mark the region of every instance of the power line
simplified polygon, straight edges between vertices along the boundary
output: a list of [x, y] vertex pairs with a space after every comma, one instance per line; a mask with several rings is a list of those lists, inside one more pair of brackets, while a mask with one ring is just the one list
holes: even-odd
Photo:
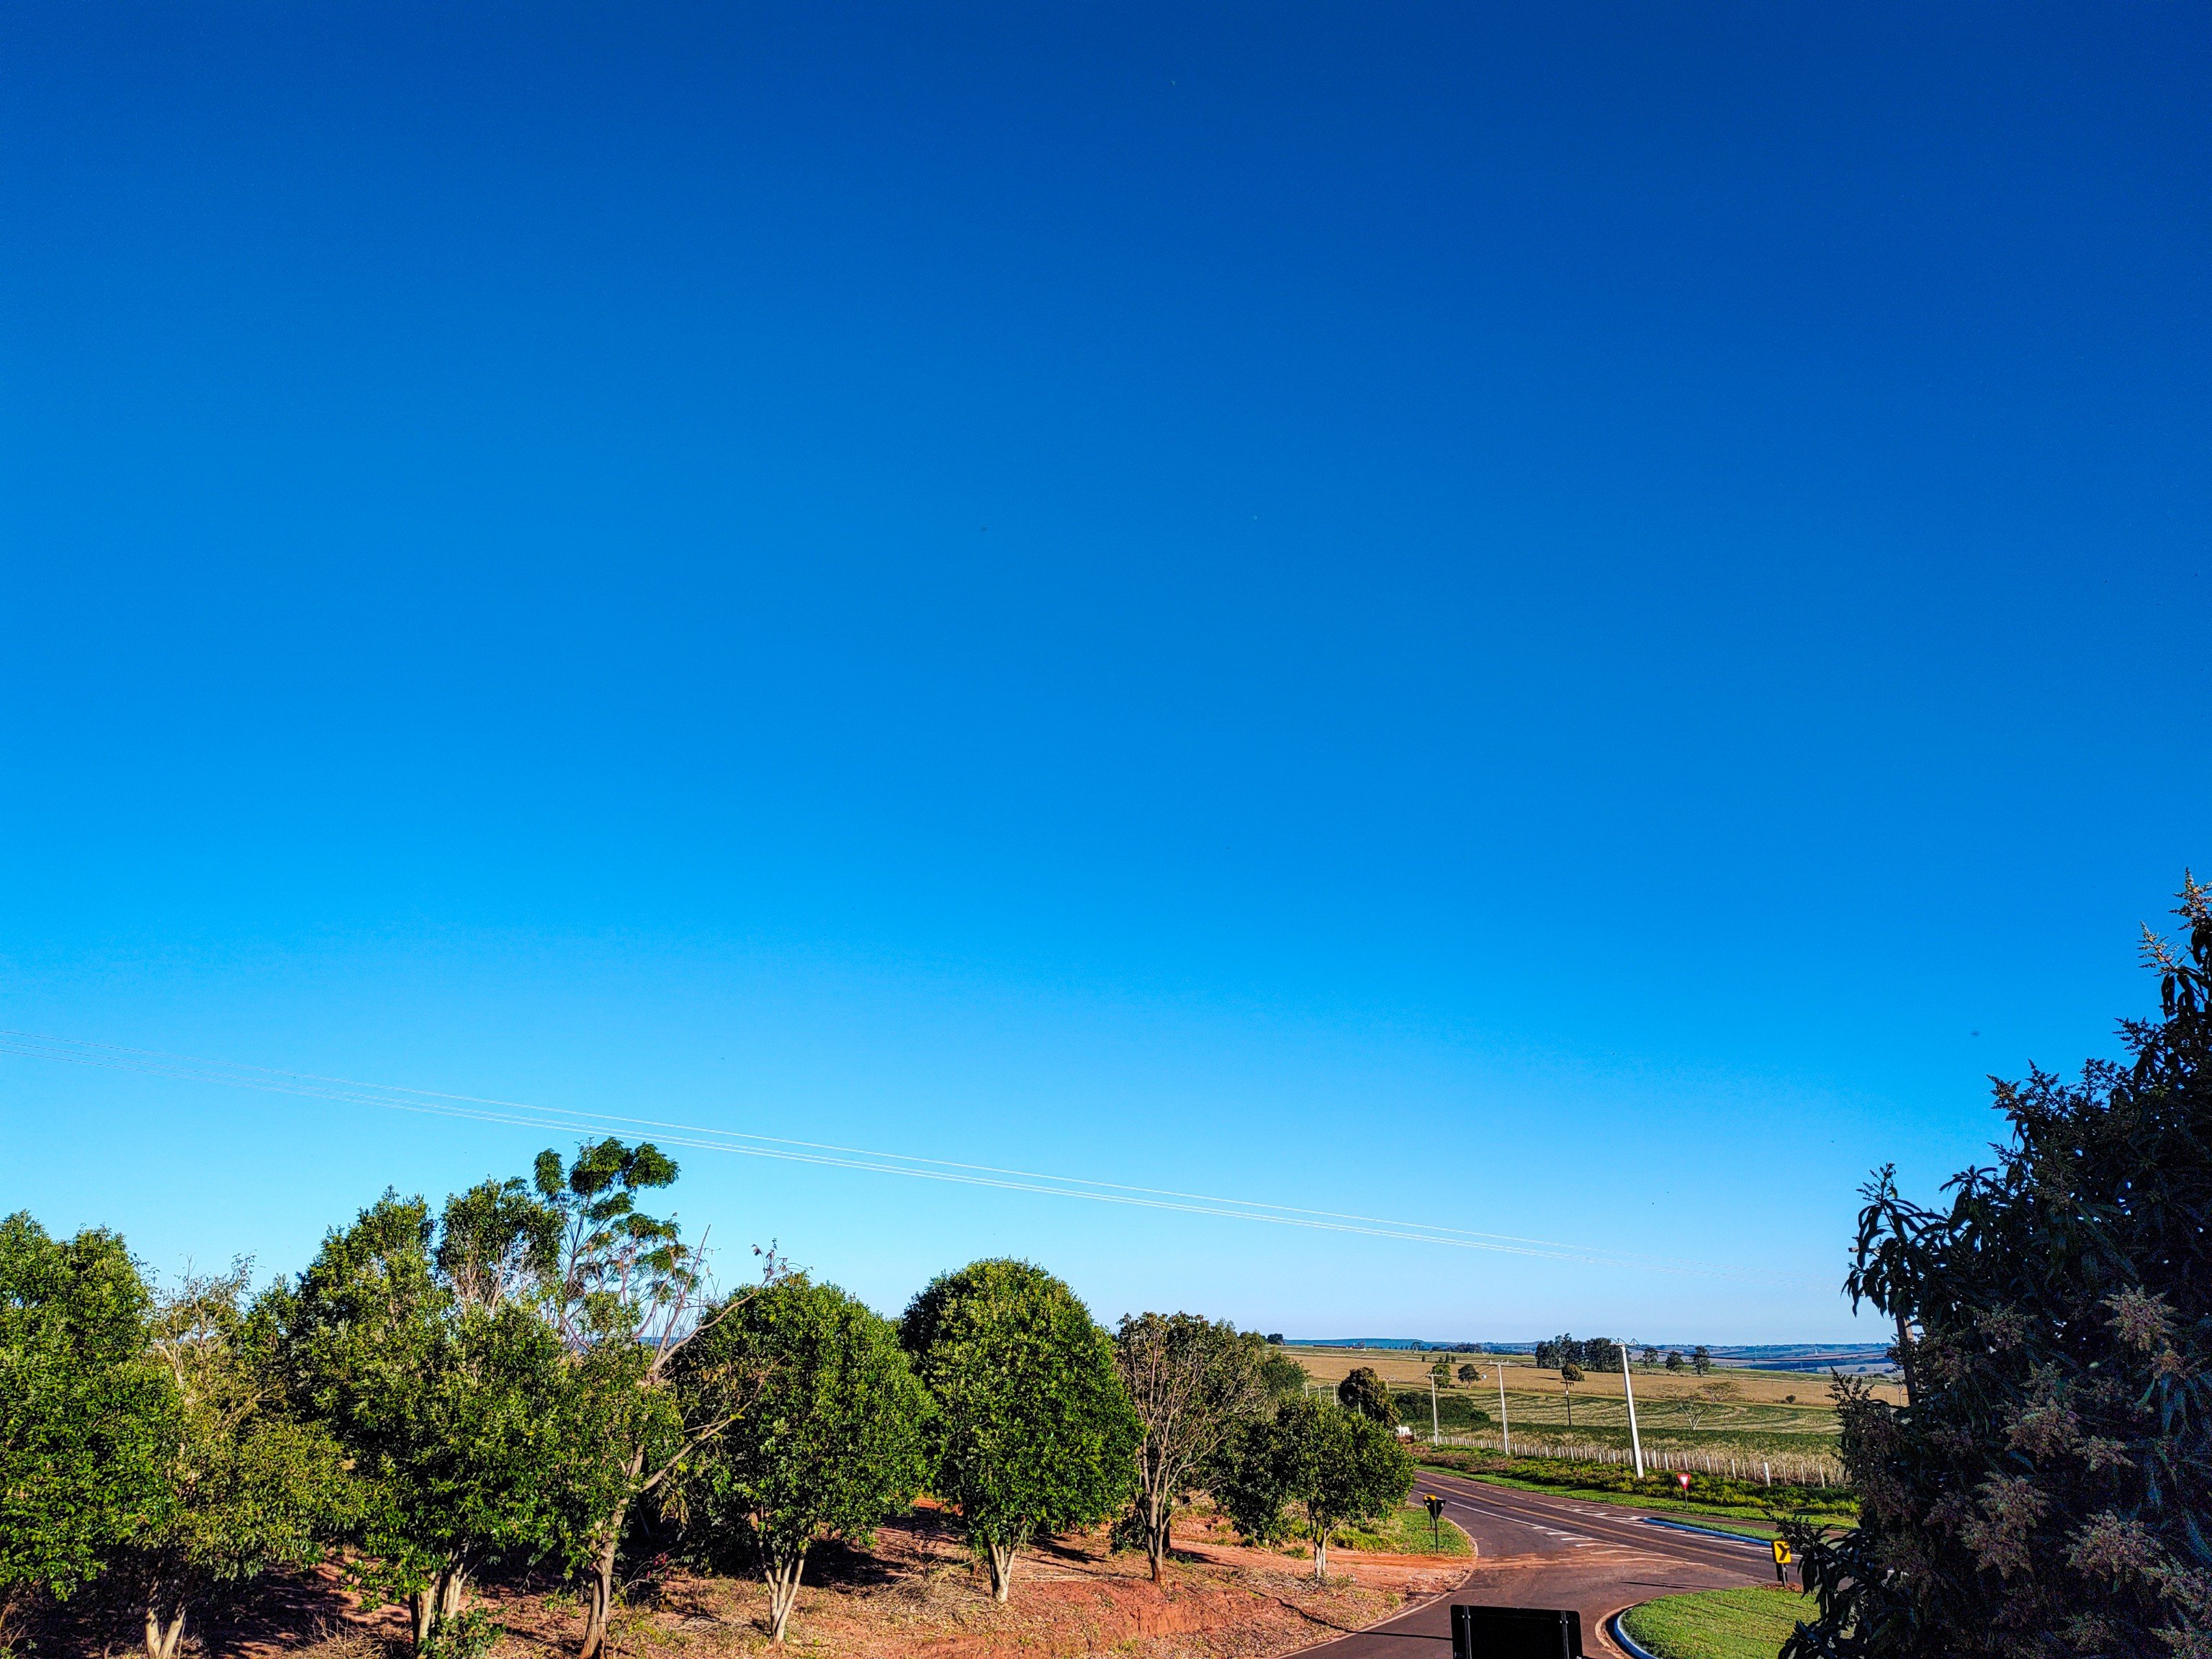
[[1808, 1283], [1793, 1276], [1742, 1266], [1651, 1255], [1404, 1220], [1115, 1182], [753, 1133], [683, 1122], [436, 1091], [231, 1061], [209, 1060], [82, 1039], [0, 1029], [0, 1054], [299, 1097], [564, 1133], [657, 1132], [655, 1139], [672, 1146], [838, 1169], [1305, 1229], [1623, 1268], [1781, 1283]]

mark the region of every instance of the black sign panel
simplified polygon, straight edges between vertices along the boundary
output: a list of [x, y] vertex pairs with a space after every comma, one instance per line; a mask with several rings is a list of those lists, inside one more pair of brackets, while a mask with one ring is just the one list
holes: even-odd
[[1455, 1604], [1451, 1608], [1453, 1659], [1583, 1659], [1579, 1614], [1577, 1611]]

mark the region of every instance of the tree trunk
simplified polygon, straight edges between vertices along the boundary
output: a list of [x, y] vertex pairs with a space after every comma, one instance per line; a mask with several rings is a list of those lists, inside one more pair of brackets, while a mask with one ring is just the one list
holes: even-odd
[[1146, 1535], [1151, 1580], [1156, 1585], [1164, 1582], [1164, 1561], [1171, 1548], [1172, 1499], [1164, 1499], [1156, 1496], [1146, 1498]]
[[1315, 1548], [1315, 1578], [1317, 1584], [1324, 1583], [1326, 1578], [1327, 1542], [1328, 1528], [1322, 1527], [1316, 1529], [1314, 1534]]
[[615, 1591], [614, 1577], [625, 1505], [618, 1508], [602, 1545], [592, 1562], [586, 1609], [586, 1623], [579, 1659], [599, 1659], [603, 1649]]
[[459, 1617], [465, 1586], [467, 1571], [464, 1561], [450, 1560], [441, 1566], [428, 1585], [408, 1597], [414, 1650], [420, 1654], [440, 1628]]
[[144, 1647], [147, 1659], [174, 1659], [185, 1625], [185, 1609], [181, 1601], [166, 1601], [160, 1596], [158, 1584], [149, 1590], [144, 1618]]
[[772, 1643], [782, 1644], [788, 1620], [795, 1602], [803, 1571], [805, 1549], [803, 1546], [786, 1556], [777, 1552], [769, 1556], [766, 1576], [770, 1594], [770, 1636]]
[[1008, 1601], [1017, 1548], [1017, 1543], [992, 1540], [987, 1544], [986, 1559], [994, 1599], [1002, 1604]]

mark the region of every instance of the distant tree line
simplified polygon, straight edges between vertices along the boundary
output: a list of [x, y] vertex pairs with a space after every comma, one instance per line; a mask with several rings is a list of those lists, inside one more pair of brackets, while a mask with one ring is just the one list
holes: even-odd
[[1207, 1491], [1251, 1539], [1308, 1538], [1321, 1574], [1333, 1528], [1387, 1513], [1411, 1488], [1410, 1458], [1369, 1412], [1307, 1397], [1304, 1369], [1262, 1337], [1188, 1314], [1132, 1316], [1103, 1330], [1065, 1283], [1025, 1261], [982, 1261], [933, 1280], [894, 1322], [764, 1253], [757, 1282], [717, 1294], [692, 1243], [645, 1206], [678, 1172], [659, 1149], [607, 1139], [431, 1205], [390, 1192], [328, 1237], [305, 1271], [254, 1291], [247, 1269], [155, 1285], [112, 1231], [52, 1238], [25, 1213], [0, 1219], [0, 1651], [34, 1619], [76, 1626], [76, 1645], [110, 1647], [118, 1625], [141, 1633], [148, 1659], [175, 1659], [191, 1628], [273, 1574], [335, 1556], [368, 1604], [401, 1606], [422, 1659], [468, 1659], [501, 1635], [471, 1588], [489, 1578], [551, 1572], [577, 1586], [580, 1659], [604, 1655], [627, 1559], [648, 1553], [765, 1581], [771, 1638], [783, 1639], [811, 1548], [830, 1540], [858, 1543], [926, 1491], [946, 1505], [1003, 1601], [1022, 1546], [1039, 1535], [1107, 1522], [1163, 1576], [1178, 1510]]

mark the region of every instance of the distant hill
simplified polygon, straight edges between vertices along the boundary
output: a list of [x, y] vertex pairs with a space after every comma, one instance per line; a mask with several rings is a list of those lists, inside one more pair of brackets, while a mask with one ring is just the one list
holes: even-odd
[[[1895, 1370], [1884, 1343], [1827, 1344], [1708, 1345], [1711, 1356], [1717, 1363], [1788, 1371], [1824, 1374], [1832, 1370], [1847, 1374], [1888, 1373]], [[1528, 1352], [1536, 1340], [1443, 1340], [1396, 1337], [1340, 1338], [1289, 1338], [1297, 1346], [1387, 1350]], [[1648, 1346], [1686, 1352], [1695, 1345], [1691, 1341], [1654, 1342]]]

